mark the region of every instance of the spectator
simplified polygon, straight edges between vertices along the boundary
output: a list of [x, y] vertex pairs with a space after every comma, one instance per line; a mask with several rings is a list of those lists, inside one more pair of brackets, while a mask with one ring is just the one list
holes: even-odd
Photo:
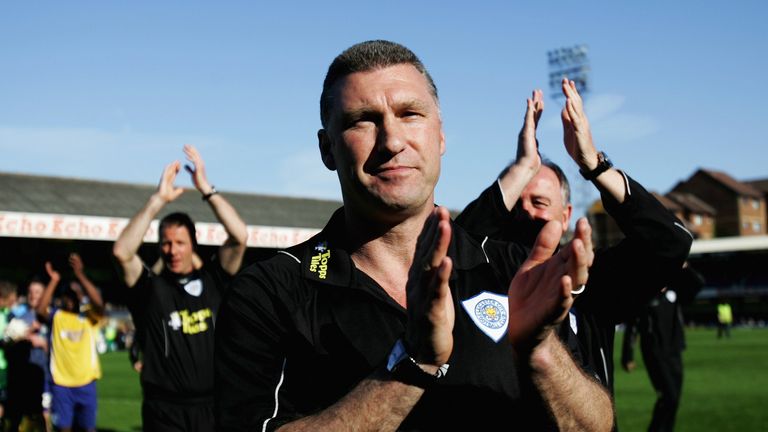
[[732, 309], [729, 303], [722, 299], [717, 306], [717, 315], [718, 325], [717, 338], [719, 339], [723, 337], [730, 338], [730, 329], [732, 325], [733, 320]]
[[[101, 377], [101, 370], [96, 348], [97, 335], [100, 321], [103, 317], [103, 304], [101, 296], [97, 288], [85, 274], [82, 261], [78, 254], [72, 254], [68, 260], [79, 282], [72, 281], [62, 294], [62, 308], [49, 308], [54, 295], [55, 285], [49, 284], [44, 293], [36, 309], [39, 316], [50, 323], [51, 333], [52, 416], [53, 424], [57, 429], [66, 432], [70, 431], [74, 426], [90, 432], [96, 431], [97, 395], [96, 381]], [[59, 280], [60, 276], [50, 262], [46, 262], [46, 270], [52, 280]], [[86, 294], [90, 299], [81, 309], [81, 302]]]
[[[8, 344], [6, 350], [8, 362], [8, 407], [6, 415], [10, 430], [17, 430], [23, 423], [34, 429], [46, 430], [46, 412], [49, 407], [50, 397], [47, 393], [48, 359], [48, 327], [38, 320], [36, 309], [40, 303], [45, 287], [40, 279], [33, 278], [27, 288], [26, 302], [16, 306], [11, 314], [11, 322], [16, 321], [22, 322], [27, 330], [25, 335]], [[59, 281], [58, 277], [51, 277], [47, 288], [55, 289]]]
[[0, 280], [0, 428], [4, 428], [5, 407], [7, 402], [7, 361], [5, 355], [5, 348], [10, 339], [6, 334], [6, 328], [10, 318], [11, 307], [16, 303], [17, 297], [17, 288], [15, 284], [4, 280]]

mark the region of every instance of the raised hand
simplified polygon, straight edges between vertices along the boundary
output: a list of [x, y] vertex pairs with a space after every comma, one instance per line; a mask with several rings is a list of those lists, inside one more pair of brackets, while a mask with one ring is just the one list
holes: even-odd
[[544, 226], [539, 235], [529, 257], [523, 264], [513, 279], [508, 293], [510, 316], [507, 335], [509, 341], [517, 352], [529, 352], [549, 334], [551, 330], [562, 322], [573, 302], [572, 290], [587, 282], [588, 270], [594, 256], [591, 250], [591, 241], [586, 239], [590, 234], [589, 224], [582, 218], [577, 224], [575, 239], [553, 255], [563, 230], [557, 221], [551, 221]]
[[193, 145], [186, 144], [183, 149], [188, 161], [190, 161], [193, 165], [186, 164], [185, 167], [186, 171], [190, 173], [193, 182], [197, 190], [204, 194], [208, 194], [211, 190], [211, 186], [207, 179], [203, 160], [199, 152]]
[[439, 367], [447, 362], [453, 348], [453, 338], [452, 334], [455, 320], [455, 310], [449, 286], [449, 280], [452, 269], [452, 260], [447, 254], [451, 238], [451, 229], [448, 210], [438, 206], [429, 217], [419, 238], [407, 286], [407, 307], [409, 319], [405, 340], [415, 360], [421, 364]]
[[71, 290], [76, 294], [78, 298], [82, 298], [84, 294], [82, 286], [78, 282], [74, 281], [71, 281], [69, 287], [70, 285]]
[[75, 273], [78, 274], [83, 272], [84, 270], [84, 265], [82, 260], [78, 253], [71, 253], [68, 260], [70, 265]]
[[564, 143], [567, 151], [572, 158], [579, 166], [582, 170], [590, 171], [596, 167], [598, 162], [597, 151], [593, 143], [589, 122], [584, 111], [583, 102], [578, 92], [574, 81], [564, 78], [562, 82], [562, 91], [566, 98], [565, 106], [561, 113], [564, 135]]
[[51, 280], [51, 281], [55, 281], [57, 282], [61, 279], [60, 274], [58, 271], [56, 271], [50, 261], [46, 261], [45, 264], [45, 268], [46, 272]]
[[532, 92], [532, 97], [527, 99], [527, 106], [523, 126], [519, 134], [517, 151], [515, 163], [524, 165], [536, 172], [540, 166], [541, 160], [538, 150], [538, 144], [536, 138], [536, 129], [544, 108], [543, 92], [537, 89]]
[[165, 204], [173, 201], [183, 193], [183, 188], [175, 187], [174, 183], [181, 166], [179, 161], [175, 161], [166, 166], [161, 176], [156, 195], [162, 199]]

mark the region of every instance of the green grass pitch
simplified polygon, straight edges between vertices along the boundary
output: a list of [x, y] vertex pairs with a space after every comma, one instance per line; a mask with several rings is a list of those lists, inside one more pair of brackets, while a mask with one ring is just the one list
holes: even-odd
[[[768, 330], [734, 329], [730, 340], [717, 340], [713, 329], [693, 329], [686, 332], [688, 347], [684, 354], [684, 385], [682, 399], [677, 421], [676, 431], [768, 431]], [[132, 370], [125, 352], [102, 355], [103, 379], [98, 383], [99, 399], [98, 428], [103, 431], [121, 431], [132, 432], [140, 430], [141, 393], [137, 373]], [[623, 333], [616, 333], [616, 404], [620, 432], [645, 431], [650, 420], [655, 395], [647, 377], [638, 348], [636, 356], [638, 367], [631, 375], [620, 369], [618, 354]]]

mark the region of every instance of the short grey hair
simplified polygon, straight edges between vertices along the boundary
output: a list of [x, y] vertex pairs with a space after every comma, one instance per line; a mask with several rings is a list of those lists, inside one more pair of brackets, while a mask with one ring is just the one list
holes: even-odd
[[353, 45], [337, 56], [330, 65], [326, 75], [320, 100], [320, 114], [323, 127], [327, 127], [333, 100], [331, 89], [337, 81], [353, 73], [364, 72], [401, 64], [409, 64], [415, 67], [425, 78], [429, 86], [429, 90], [433, 97], [438, 101], [438, 92], [433, 80], [423, 63], [411, 50], [401, 44], [384, 40], [370, 40]]

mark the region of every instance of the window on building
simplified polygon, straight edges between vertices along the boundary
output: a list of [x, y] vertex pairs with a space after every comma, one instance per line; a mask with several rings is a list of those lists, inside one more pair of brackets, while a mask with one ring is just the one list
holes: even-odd
[[694, 224], [698, 226], [702, 224], [703, 220], [702, 221], [702, 216], [698, 214], [697, 214], [693, 216], [693, 220]]
[[759, 209], [759, 201], [756, 199], [752, 199], [752, 205], [753, 209]]
[[761, 230], [761, 223], [756, 221], [752, 223], [752, 227], [754, 232], [760, 232]]

